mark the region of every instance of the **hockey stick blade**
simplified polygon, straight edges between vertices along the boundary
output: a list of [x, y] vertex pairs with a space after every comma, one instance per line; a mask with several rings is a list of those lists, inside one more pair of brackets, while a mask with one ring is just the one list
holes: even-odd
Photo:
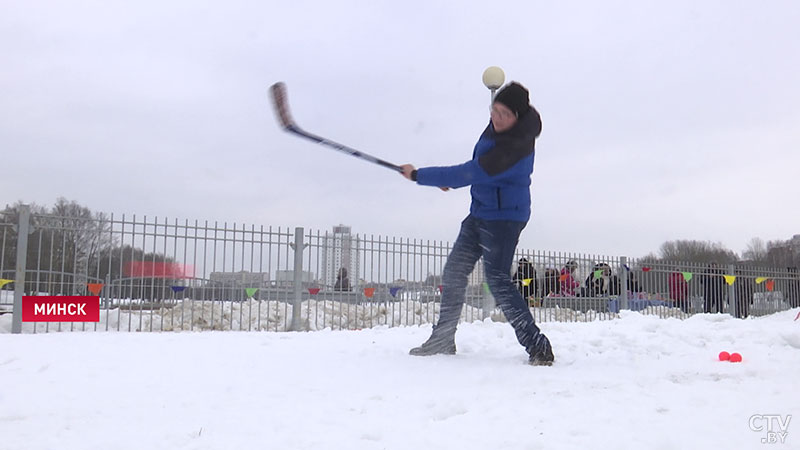
[[272, 102], [280, 124], [285, 131], [290, 132], [298, 136], [306, 138], [323, 145], [333, 148], [342, 152], [366, 161], [383, 166], [397, 172], [403, 173], [403, 169], [399, 166], [335, 142], [307, 132], [299, 128], [291, 117], [289, 110], [286, 86], [282, 81], [271, 85], [270, 91]]
[[294, 123], [289, 113], [287, 97], [285, 84], [283, 82], [279, 82], [272, 85], [270, 89], [272, 102], [277, 116], [283, 128], [288, 128], [295, 124]]

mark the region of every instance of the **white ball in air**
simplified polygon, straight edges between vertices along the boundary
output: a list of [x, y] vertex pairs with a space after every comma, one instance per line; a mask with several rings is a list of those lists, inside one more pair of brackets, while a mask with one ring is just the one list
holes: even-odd
[[505, 80], [505, 75], [503, 71], [500, 67], [494, 66], [489, 66], [483, 73], [482, 79], [485, 86], [490, 89], [497, 89], [502, 86]]

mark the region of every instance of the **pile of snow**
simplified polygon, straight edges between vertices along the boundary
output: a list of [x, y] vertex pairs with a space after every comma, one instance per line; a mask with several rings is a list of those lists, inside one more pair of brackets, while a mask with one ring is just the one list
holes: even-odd
[[[618, 320], [540, 324], [553, 343], [556, 359], [554, 367], [530, 367], [510, 325], [489, 320], [460, 325], [457, 356], [411, 357], [406, 352], [429, 337], [430, 326], [379, 327], [357, 331], [320, 331], [308, 333], [206, 332], [152, 333], [62, 333], [1, 335], [0, 378], [5, 389], [0, 390], [0, 447], [12, 449], [222, 449], [245, 448], [305, 449], [332, 448], [359, 449], [550, 449], [611, 448], [616, 449], [763, 448], [767, 422], [753, 415], [790, 415], [800, 411], [800, 390], [796, 389], [800, 363], [800, 322], [796, 310], [741, 321], [726, 315], [697, 315], [682, 321], [623, 311]], [[800, 447], [800, 428], [790, 421], [784, 448]], [[742, 353], [742, 363], [719, 362], [716, 355], [722, 351]]]
[[[293, 309], [292, 305], [284, 302], [250, 300], [243, 302], [217, 301], [200, 301], [186, 299], [169, 305], [152, 308], [147, 304], [114, 302], [123, 306], [100, 310], [100, 323], [23, 323], [23, 332], [76, 331], [169, 331], [175, 330], [194, 331], [208, 330], [263, 331], [287, 331], [291, 324]], [[438, 315], [440, 303], [412, 301], [352, 304], [335, 301], [308, 300], [301, 303], [301, 323], [304, 330], [343, 329], [353, 330], [381, 326], [400, 326], [430, 324]], [[618, 314], [573, 311], [565, 308], [531, 308], [536, 322], [566, 321], [577, 322], [616, 318]], [[482, 310], [469, 305], [463, 305], [462, 322], [471, 322], [484, 319]], [[0, 333], [10, 332], [12, 324], [12, 314], [0, 315]], [[668, 309], [680, 317], [686, 317], [678, 308], [658, 308], [648, 312], [664, 315], [664, 311]], [[496, 321], [505, 321], [500, 309], [490, 312], [490, 317]]]

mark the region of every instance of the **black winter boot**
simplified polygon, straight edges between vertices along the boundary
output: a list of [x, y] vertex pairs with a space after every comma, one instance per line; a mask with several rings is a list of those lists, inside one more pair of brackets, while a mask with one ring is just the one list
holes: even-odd
[[551, 345], [548, 338], [544, 334], [540, 334], [535, 345], [528, 349], [529, 355], [529, 364], [536, 366], [552, 366], [554, 360], [554, 356]]
[[447, 339], [435, 338], [432, 336], [424, 343], [418, 347], [412, 348], [409, 352], [410, 355], [417, 356], [428, 356], [440, 354], [452, 355], [456, 354], [456, 348], [454, 338]]

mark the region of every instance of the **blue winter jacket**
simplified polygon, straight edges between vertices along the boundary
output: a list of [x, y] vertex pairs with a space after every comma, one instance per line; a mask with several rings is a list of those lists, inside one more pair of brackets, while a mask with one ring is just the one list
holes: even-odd
[[471, 161], [459, 165], [444, 167], [429, 167], [417, 169], [416, 182], [421, 185], [456, 188], [471, 185], [471, 203], [470, 212], [473, 216], [486, 220], [504, 220], [528, 222], [531, 212], [531, 201], [530, 188], [535, 152], [535, 140], [540, 134], [542, 125], [539, 113], [532, 107], [522, 115], [511, 129], [502, 133], [496, 133], [491, 122], [484, 131], [475, 146]]

